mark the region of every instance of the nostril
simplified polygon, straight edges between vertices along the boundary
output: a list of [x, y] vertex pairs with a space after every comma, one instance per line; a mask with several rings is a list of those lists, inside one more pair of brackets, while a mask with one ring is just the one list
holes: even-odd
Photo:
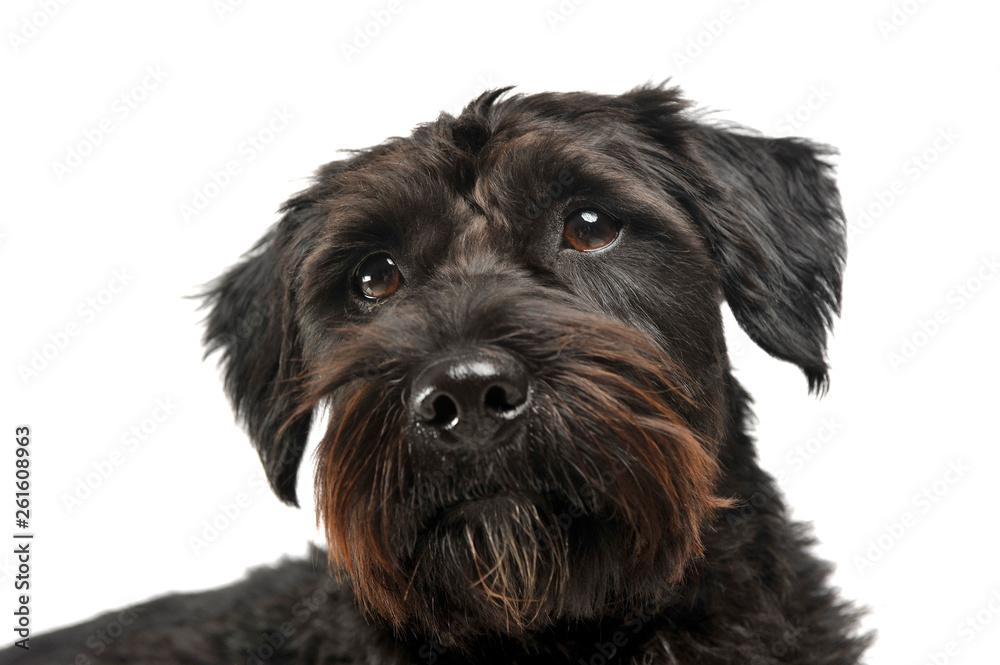
[[488, 410], [499, 415], [504, 415], [516, 409], [524, 402], [524, 395], [515, 388], [501, 385], [494, 385], [489, 387], [484, 396], [484, 403]]
[[496, 385], [489, 388], [485, 394], [484, 400], [487, 407], [491, 410], [498, 412], [502, 412], [514, 408], [507, 402], [507, 391], [501, 386]]
[[432, 418], [428, 421], [428, 424], [438, 427], [446, 428], [454, 425], [457, 420], [459, 414], [457, 405], [451, 396], [442, 393], [433, 400], [432, 406], [434, 414]]

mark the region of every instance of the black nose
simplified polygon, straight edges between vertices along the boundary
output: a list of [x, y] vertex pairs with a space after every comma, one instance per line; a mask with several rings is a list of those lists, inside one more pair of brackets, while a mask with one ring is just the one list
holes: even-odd
[[488, 443], [502, 426], [515, 420], [525, 409], [529, 392], [529, 375], [524, 365], [508, 353], [497, 349], [484, 349], [450, 354], [434, 361], [420, 372], [412, 383], [410, 406], [417, 419], [460, 443]]

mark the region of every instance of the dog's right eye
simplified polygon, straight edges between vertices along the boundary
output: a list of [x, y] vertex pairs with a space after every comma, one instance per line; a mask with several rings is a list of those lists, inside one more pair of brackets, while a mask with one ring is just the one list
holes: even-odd
[[380, 299], [390, 296], [398, 290], [402, 280], [401, 273], [390, 255], [380, 252], [365, 259], [357, 270], [356, 281], [361, 292], [368, 299]]

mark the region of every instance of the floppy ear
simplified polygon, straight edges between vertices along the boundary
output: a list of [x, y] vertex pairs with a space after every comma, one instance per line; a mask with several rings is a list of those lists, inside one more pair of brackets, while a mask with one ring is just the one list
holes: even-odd
[[313, 230], [318, 228], [324, 215], [315, 204], [325, 194], [322, 181], [340, 167], [334, 164], [320, 170], [318, 184], [288, 201], [281, 209], [284, 215], [240, 262], [211, 283], [202, 297], [209, 311], [204, 339], [207, 355], [220, 350], [225, 389], [239, 422], [243, 425], [260, 456], [271, 487], [282, 501], [297, 506], [295, 481], [309, 432], [312, 416], [311, 412], [295, 416], [300, 403], [303, 362], [302, 347], [292, 286]]
[[846, 255], [846, 228], [838, 191], [825, 158], [833, 150], [801, 139], [772, 139], [715, 127], [702, 127], [699, 148], [710, 167], [721, 198], [702, 215], [703, 229], [720, 270], [724, 294], [735, 316], [748, 335], [769, 354], [798, 365], [806, 375], [810, 391], [825, 392], [828, 382], [825, 356], [827, 332], [840, 308], [843, 267]]
[[739, 324], [757, 344], [773, 356], [794, 363], [804, 371], [811, 391], [824, 392], [827, 386], [826, 339], [834, 314], [839, 313], [843, 270], [846, 253], [846, 228], [838, 191], [826, 156], [836, 153], [831, 148], [795, 138], [768, 139], [744, 129], [706, 124], [686, 114], [687, 105], [676, 88], [648, 87], [626, 93], [641, 124], [661, 148], [660, 159], [670, 163], [660, 168], [670, 174], [672, 192], [688, 209], [706, 239], [720, 272], [723, 292]]

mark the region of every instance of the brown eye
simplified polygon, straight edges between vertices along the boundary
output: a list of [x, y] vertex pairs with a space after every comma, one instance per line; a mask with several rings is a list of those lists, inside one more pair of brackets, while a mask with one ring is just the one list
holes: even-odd
[[377, 254], [369, 257], [362, 262], [357, 272], [357, 280], [358, 286], [364, 296], [370, 299], [378, 299], [390, 296], [398, 289], [402, 279], [401, 274], [392, 257], [387, 254]]
[[571, 213], [566, 221], [564, 232], [564, 238], [568, 246], [579, 251], [590, 251], [602, 248], [610, 244], [617, 237], [620, 226], [615, 220], [603, 212], [592, 209], [584, 209]]

